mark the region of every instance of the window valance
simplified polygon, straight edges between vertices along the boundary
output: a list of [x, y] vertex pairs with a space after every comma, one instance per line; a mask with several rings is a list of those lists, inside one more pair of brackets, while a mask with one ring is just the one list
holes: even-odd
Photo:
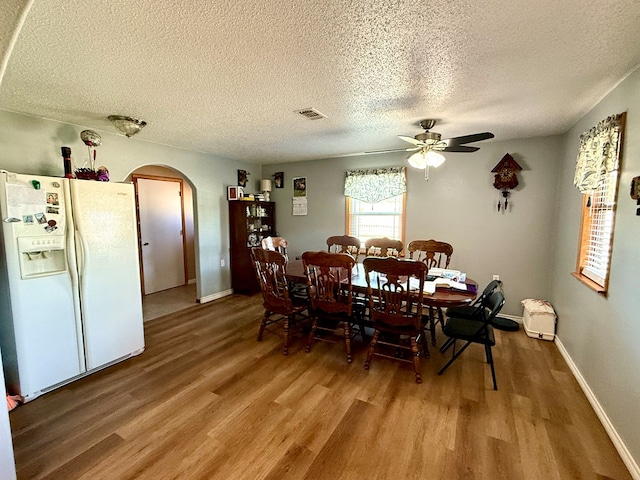
[[377, 203], [381, 201], [401, 194], [406, 192], [406, 167], [390, 167], [388, 168], [354, 170], [346, 172], [344, 192], [345, 196], [369, 203]]
[[583, 133], [580, 138], [580, 145], [575, 168], [574, 185], [583, 193], [588, 193], [595, 190], [604, 175], [618, 168], [620, 141], [624, 120], [624, 114], [617, 114], [609, 117], [588, 131]]

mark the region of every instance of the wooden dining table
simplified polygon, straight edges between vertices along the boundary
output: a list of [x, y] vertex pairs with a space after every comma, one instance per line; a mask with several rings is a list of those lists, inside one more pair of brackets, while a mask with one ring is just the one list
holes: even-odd
[[[436, 344], [435, 328], [436, 320], [435, 316], [437, 313], [438, 319], [443, 326], [444, 322], [442, 309], [444, 308], [465, 306], [471, 304], [475, 299], [477, 295], [478, 285], [475, 281], [467, 277], [465, 283], [467, 286], [468, 290], [464, 291], [447, 287], [437, 287], [433, 294], [424, 294], [423, 299], [423, 305], [427, 307], [429, 312], [430, 333], [432, 346]], [[355, 294], [368, 295], [366, 275], [363, 263], [356, 263], [352, 273], [352, 289]], [[286, 268], [286, 277], [290, 282], [306, 284], [307, 280], [305, 274], [302, 260], [297, 259], [288, 261]]]
[[[475, 281], [467, 277], [465, 283], [468, 288], [467, 292], [447, 287], [438, 287], [434, 294], [424, 294], [423, 304], [432, 308], [441, 308], [456, 307], [468, 305], [476, 298], [478, 285]], [[286, 275], [288, 280], [295, 283], [306, 283], [307, 279], [305, 275], [302, 260], [295, 259], [288, 262], [286, 268]], [[355, 293], [367, 295], [367, 284], [365, 271], [362, 263], [357, 263], [354, 268], [352, 275], [352, 288]]]

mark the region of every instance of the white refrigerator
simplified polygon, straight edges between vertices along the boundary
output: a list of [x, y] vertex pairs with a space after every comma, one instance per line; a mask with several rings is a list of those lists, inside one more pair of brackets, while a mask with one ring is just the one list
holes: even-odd
[[144, 349], [144, 339], [136, 215], [133, 185], [2, 172], [0, 176], [0, 206], [2, 221], [0, 264], [0, 342], [8, 393], [23, 395], [27, 402], [44, 393], [96, 370], [141, 353]]

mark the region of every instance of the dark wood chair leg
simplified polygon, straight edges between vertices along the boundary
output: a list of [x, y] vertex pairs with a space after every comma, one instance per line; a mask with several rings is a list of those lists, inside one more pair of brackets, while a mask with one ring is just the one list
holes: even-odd
[[311, 351], [310, 350], [315, 338], [315, 333], [317, 329], [318, 320], [315, 316], [312, 323], [312, 324], [310, 333], [308, 337], [307, 344], [305, 350], [307, 353]]
[[412, 336], [410, 340], [411, 344], [411, 349], [413, 357], [413, 361], [415, 373], [416, 383], [422, 383], [422, 380], [420, 372], [420, 354], [419, 349], [417, 343], [418, 338]]
[[434, 308], [429, 306], [430, 331], [431, 333], [431, 342], [434, 347], [436, 344], [435, 320]]
[[372, 357], [376, 347], [380, 333], [380, 331], [376, 329], [373, 334], [367, 356], [367, 358], [364, 365], [365, 370], [369, 370]]
[[265, 311], [265, 313], [261, 322], [258, 333], [257, 338], [258, 341], [262, 341], [265, 328], [268, 321], [269, 313], [271, 312]]
[[343, 323], [344, 333], [345, 346], [347, 357], [347, 363], [352, 363], [351, 346], [351, 329], [348, 321], [344, 321]]
[[426, 336], [423, 331], [420, 336], [420, 340], [422, 344], [423, 348], [423, 354], [426, 359], [430, 358], [430, 355], [428, 345], [428, 341]]
[[284, 318], [283, 322], [283, 342], [284, 344], [283, 349], [283, 353], [284, 355], [288, 355], [289, 328], [289, 322], [290, 320], [288, 316]]
[[442, 308], [438, 307], [437, 312], [438, 310], [438, 320], [441, 326], [441, 328], [444, 328], [445, 324], [444, 318], [444, 314]]

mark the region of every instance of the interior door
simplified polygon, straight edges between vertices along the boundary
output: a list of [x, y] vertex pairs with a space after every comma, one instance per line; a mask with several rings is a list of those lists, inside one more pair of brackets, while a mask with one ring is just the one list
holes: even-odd
[[182, 184], [180, 180], [170, 179], [156, 179], [136, 177], [138, 198], [143, 271], [143, 280], [145, 295], [186, 284], [183, 233], [183, 215], [181, 194]]

